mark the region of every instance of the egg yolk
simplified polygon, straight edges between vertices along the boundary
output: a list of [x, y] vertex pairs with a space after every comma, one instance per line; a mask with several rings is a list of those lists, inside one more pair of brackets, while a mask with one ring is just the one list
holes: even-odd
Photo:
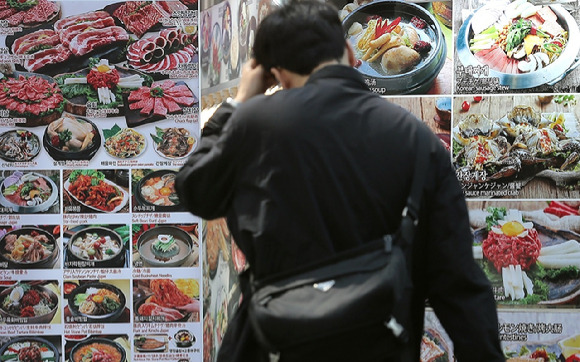
[[501, 228], [502, 232], [506, 235], [511, 237], [512, 236], [516, 236], [522, 233], [525, 229], [523, 225], [519, 222], [515, 221], [509, 221], [504, 224]]
[[101, 73], [105, 73], [109, 71], [111, 68], [109, 66], [102, 64], [97, 66], [97, 70]]
[[172, 190], [168, 187], [162, 187], [159, 191], [160, 195], [164, 196], [168, 196], [172, 194]]

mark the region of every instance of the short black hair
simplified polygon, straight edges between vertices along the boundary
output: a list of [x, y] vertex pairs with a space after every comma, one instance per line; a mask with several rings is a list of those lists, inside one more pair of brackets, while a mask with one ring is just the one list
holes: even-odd
[[292, 0], [287, 4], [275, 10], [262, 20], [258, 28], [255, 38], [253, 49], [253, 54], [258, 64], [269, 70], [273, 67], [281, 67], [301, 75], [308, 75], [322, 62], [340, 59], [344, 53], [345, 47], [345, 38], [341, 22], [338, 16], [338, 10], [332, 5], [317, 0]]

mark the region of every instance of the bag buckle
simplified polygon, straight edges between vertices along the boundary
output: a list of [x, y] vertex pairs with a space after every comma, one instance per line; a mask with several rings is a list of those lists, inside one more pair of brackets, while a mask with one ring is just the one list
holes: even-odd
[[414, 210], [409, 209], [408, 205], [406, 206], [405, 206], [402, 212], [402, 217], [404, 218], [408, 216], [413, 222], [414, 226], [418, 226], [417, 225], [419, 221], [418, 213]]

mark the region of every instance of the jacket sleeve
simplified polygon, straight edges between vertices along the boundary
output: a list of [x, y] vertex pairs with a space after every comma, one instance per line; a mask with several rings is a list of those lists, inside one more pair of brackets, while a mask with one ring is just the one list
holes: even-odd
[[497, 309], [489, 281], [481, 269], [474, 261], [472, 249], [472, 234], [470, 229], [468, 212], [463, 193], [450, 162], [448, 152], [438, 152], [438, 161], [439, 169], [433, 194], [429, 207], [426, 248], [424, 259], [426, 263], [427, 297], [438, 318], [452, 339], [456, 356], [458, 361], [485, 362], [505, 361], [499, 341]]
[[209, 120], [203, 129], [199, 146], [179, 171], [176, 178], [176, 189], [182, 203], [191, 213], [209, 220], [225, 215], [230, 203], [234, 188], [234, 184], [236, 164], [236, 148], [239, 143], [231, 120], [234, 109], [230, 104], [223, 103]]

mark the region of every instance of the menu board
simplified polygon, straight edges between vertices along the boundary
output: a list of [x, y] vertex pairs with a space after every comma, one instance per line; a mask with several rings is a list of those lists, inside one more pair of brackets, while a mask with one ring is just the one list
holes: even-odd
[[188, 213], [180, 203], [175, 190], [175, 174], [199, 144], [198, 0], [140, 1], [69, 1], [0, 1], [0, 358], [4, 361], [201, 361], [202, 353], [201, 220]]
[[[578, 89], [580, 45], [576, 40], [579, 36], [580, 8], [577, 1], [506, 0], [414, 1], [390, 0], [326, 0], [337, 7], [346, 39], [353, 47], [357, 60], [356, 66], [371, 91], [408, 110], [424, 122], [439, 138], [447, 150], [466, 198], [473, 237], [474, 258], [490, 281], [498, 309], [500, 340], [507, 360], [544, 358], [546, 362], [580, 360], [580, 324], [577, 311], [580, 303], [580, 114]], [[239, 68], [251, 55], [252, 40], [260, 20], [274, 5], [272, 1], [258, 0], [213, 1], [200, 12], [201, 46], [201, 92], [206, 100], [204, 109], [210, 111], [219, 105], [224, 93], [233, 94], [239, 80]], [[203, 322], [204, 336], [203, 361], [214, 361], [225, 329], [239, 302], [240, 295], [237, 274], [244, 269], [245, 262], [223, 220], [214, 220], [204, 227], [202, 258], [204, 306]], [[421, 361], [454, 362], [453, 344], [432, 309], [427, 305]], [[384, 47], [369, 43], [388, 32], [390, 36]]]

